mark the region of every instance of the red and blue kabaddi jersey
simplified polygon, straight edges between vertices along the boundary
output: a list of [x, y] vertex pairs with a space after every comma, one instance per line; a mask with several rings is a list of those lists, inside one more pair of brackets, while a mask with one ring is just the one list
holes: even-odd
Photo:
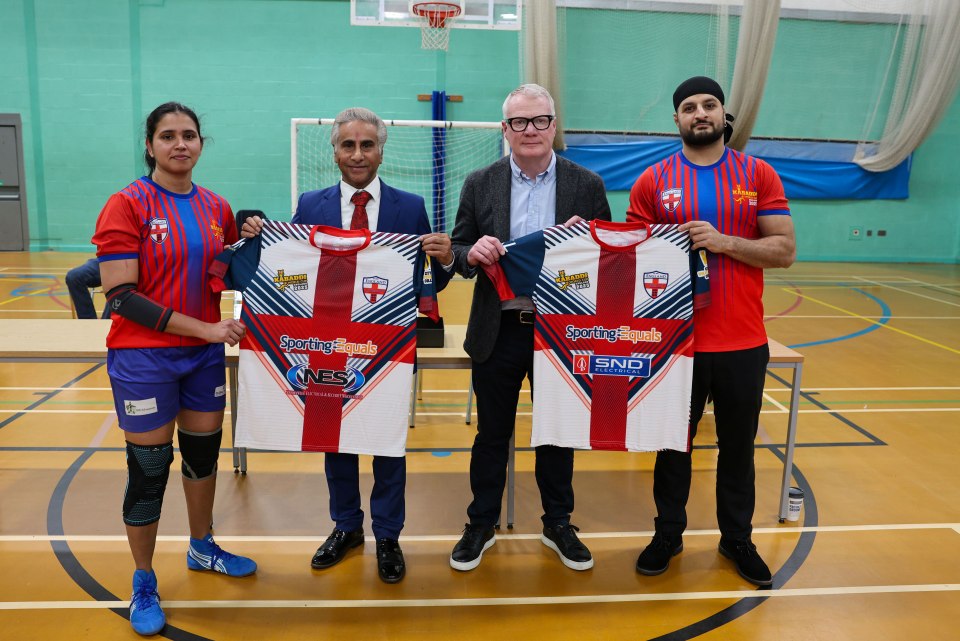
[[[110, 197], [98, 218], [92, 243], [96, 245], [99, 262], [122, 259], [137, 259], [139, 268], [138, 291], [159, 304], [202, 321], [212, 323], [221, 321], [220, 294], [209, 287], [207, 271], [214, 258], [239, 238], [233, 213], [225, 199], [209, 190], [195, 185], [190, 193], [179, 194], [168, 191], [144, 176]], [[207, 344], [202, 339], [159, 332], [114, 314], [106, 342], [108, 348], [140, 348], [194, 346]]]
[[237, 446], [272, 450], [336, 452], [404, 457], [407, 429], [407, 411], [415, 360], [417, 307], [437, 317], [436, 299], [419, 236], [267, 221], [259, 237], [239, 242], [222, 260], [230, 265], [224, 279], [224, 286], [244, 292], [241, 319], [248, 331], [240, 345]]
[[[790, 211], [780, 178], [768, 163], [726, 147], [720, 160], [712, 165], [701, 166], [691, 163], [679, 152], [645, 170], [631, 190], [627, 220], [674, 224], [697, 220], [709, 221], [720, 233], [751, 239], [759, 238], [758, 217], [768, 215], [789, 215]], [[695, 311], [695, 350], [707, 352], [729, 351], [753, 348], [765, 344], [767, 339], [763, 321], [763, 270], [723, 255], [709, 254], [711, 306]]]
[[492, 267], [484, 267], [503, 301], [518, 295], [532, 296], [537, 310], [534, 332], [534, 393], [532, 447], [547, 444], [573, 448], [629, 451], [688, 450], [688, 428], [693, 365], [693, 305], [707, 304], [708, 275], [699, 255], [691, 255], [689, 237], [674, 225], [647, 225], [643, 223], [612, 223], [594, 220], [567, 227], [551, 227], [506, 244], [507, 253]]

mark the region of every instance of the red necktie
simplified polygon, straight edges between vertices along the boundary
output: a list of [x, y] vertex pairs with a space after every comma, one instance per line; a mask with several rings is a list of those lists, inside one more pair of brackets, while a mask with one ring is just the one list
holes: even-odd
[[350, 230], [365, 229], [369, 229], [366, 205], [372, 198], [370, 193], [363, 191], [356, 191], [351, 198], [351, 201], [355, 206], [350, 226]]

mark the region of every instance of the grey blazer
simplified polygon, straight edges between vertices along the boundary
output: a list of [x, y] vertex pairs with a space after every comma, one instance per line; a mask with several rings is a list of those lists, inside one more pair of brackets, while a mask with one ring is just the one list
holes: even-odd
[[[495, 236], [503, 242], [509, 241], [510, 223], [511, 181], [509, 155], [469, 175], [463, 185], [452, 240], [456, 271], [468, 278], [477, 277], [464, 345], [464, 349], [474, 361], [483, 362], [491, 356], [499, 330], [501, 306], [499, 298], [491, 282], [482, 271], [467, 265], [467, 255], [474, 243], [484, 235]], [[611, 220], [611, 214], [602, 179], [597, 174], [557, 155], [556, 162], [557, 181], [556, 188], [556, 224], [560, 224], [577, 215], [586, 220], [594, 219]]]

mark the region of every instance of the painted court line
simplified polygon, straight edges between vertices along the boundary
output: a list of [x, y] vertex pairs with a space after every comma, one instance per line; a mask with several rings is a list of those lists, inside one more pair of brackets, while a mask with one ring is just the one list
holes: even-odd
[[946, 293], [952, 294], [956, 293], [957, 285], [956, 283], [942, 284], [927, 283], [913, 278], [906, 279], [911, 283], [926, 287], [928, 287], [942, 290]]
[[[920, 391], [943, 390], [960, 390], [959, 386], [924, 386], [922, 387], [834, 387], [812, 388], [801, 388], [804, 393], [822, 392], [831, 391]], [[792, 388], [773, 388], [765, 389], [765, 392], [791, 392]]]
[[809, 296], [795, 289], [791, 290], [785, 289], [787, 291], [805, 299], [850, 315], [851, 317], [858, 318], [887, 330], [892, 331], [955, 354], [960, 354], [960, 350], [938, 343], [909, 332], [893, 327], [888, 324], [878, 322], [866, 317], [818, 299]]
[[[918, 413], [941, 412], [960, 412], [960, 407], [944, 407], [940, 408], [890, 408], [832, 409], [799, 409], [798, 414], [875, 413]], [[4, 409], [0, 408], [0, 414], [108, 414], [115, 415], [115, 410], [72, 410]], [[417, 416], [426, 416], [443, 417], [450, 416], [462, 416], [464, 412], [434, 412], [417, 410]], [[761, 410], [761, 414], [782, 414], [787, 412], [786, 408], [771, 410]], [[532, 412], [517, 412], [516, 416], [532, 416]], [[704, 415], [712, 415], [713, 411], [705, 411]], [[230, 411], [226, 410], [225, 415], [230, 417]]]
[[[815, 596], [836, 596], [874, 594], [893, 594], [960, 591], [960, 584], [922, 584], [912, 585], [855, 586], [816, 588], [789, 588], [769, 590], [735, 590], [719, 591], [630, 594], [614, 594], [559, 596], [419, 599], [289, 600], [228, 600], [162, 601], [164, 608], [171, 609], [302, 608], [326, 609], [367, 608], [460, 607], [494, 606], [588, 604], [597, 603], [625, 603], [663, 601], [760, 599]], [[0, 610], [93, 609], [128, 608], [129, 601], [32, 601], [28, 602], [0, 602]]]
[[[953, 530], [960, 533], [960, 523], [916, 523], [896, 524], [818, 526], [795, 527], [786, 525], [780, 527], [754, 528], [752, 534], [785, 534], [855, 532], [872, 532], [918, 530]], [[127, 543], [126, 535], [0, 535], [0, 543], [23, 543], [60, 541], [69, 542], [90, 542], [97, 543], [110, 542]], [[278, 543], [316, 542], [318, 536], [283, 536], [266, 536], [226, 535], [218, 534], [216, 538], [221, 542]], [[606, 539], [643, 538], [652, 536], [654, 531], [630, 531], [626, 532], [581, 532], [578, 536], [583, 539]], [[405, 535], [401, 538], [406, 542], [441, 542], [458, 541], [462, 535], [457, 533], [437, 535]], [[497, 535], [500, 541], [518, 540], [540, 540], [540, 533], [527, 534], [512, 533]], [[684, 536], [718, 536], [721, 532], [717, 529], [685, 530]], [[157, 542], [186, 542], [189, 538], [184, 535], [158, 535]], [[367, 542], [375, 542], [374, 536], [365, 536]]]
[[880, 286], [889, 289], [939, 303], [956, 307], [960, 307], [960, 303], [946, 300], [922, 294], [918, 292], [899, 287], [895, 287], [891, 285], [871, 280], [861, 277], [854, 277], [858, 280], [874, 285]]
[[773, 398], [764, 390], [763, 397], [766, 399], [772, 404], [778, 408], [782, 412], [787, 412], [789, 411], [787, 407], [777, 401]]
[[[802, 392], [853, 391], [941, 391], [960, 390], [960, 386], [901, 386], [897, 387], [817, 387], [802, 388]], [[111, 391], [112, 387], [95, 387], [75, 386], [65, 387], [43, 386], [0, 386], [0, 391]], [[464, 389], [426, 389], [420, 391], [425, 394], [466, 394], [468, 390]], [[765, 393], [782, 392], [791, 392], [792, 388], [782, 387], [765, 388]]]
[[[861, 318], [876, 319], [881, 319], [886, 318], [892, 320], [959, 320], [960, 316], [915, 316], [893, 315], [886, 316], [865, 314]], [[800, 315], [791, 314], [787, 315], [774, 317], [780, 320], [817, 319], [851, 319], [850, 315], [829, 315], [825, 314], [821, 315]], [[767, 319], [774, 318], [768, 316]]]
[[75, 391], [111, 391], [112, 387], [84, 387], [80, 386], [62, 387], [6, 387], [0, 386], [0, 391]]

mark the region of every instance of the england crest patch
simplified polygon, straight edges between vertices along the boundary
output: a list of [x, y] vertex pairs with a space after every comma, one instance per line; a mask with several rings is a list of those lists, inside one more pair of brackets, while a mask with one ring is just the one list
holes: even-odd
[[643, 273], [643, 285], [646, 292], [652, 299], [656, 299], [667, 287], [669, 277], [668, 273], [656, 271], [652, 271]]
[[149, 236], [154, 243], [159, 244], [164, 242], [168, 235], [168, 223], [166, 218], [153, 218], [148, 222]]
[[376, 303], [383, 298], [387, 291], [389, 280], [384, 278], [376, 276], [364, 277], [362, 281], [362, 290], [365, 297], [370, 303]]
[[667, 212], [674, 212], [680, 205], [682, 198], [682, 188], [671, 188], [673, 189], [663, 190], [660, 195], [662, 205]]

